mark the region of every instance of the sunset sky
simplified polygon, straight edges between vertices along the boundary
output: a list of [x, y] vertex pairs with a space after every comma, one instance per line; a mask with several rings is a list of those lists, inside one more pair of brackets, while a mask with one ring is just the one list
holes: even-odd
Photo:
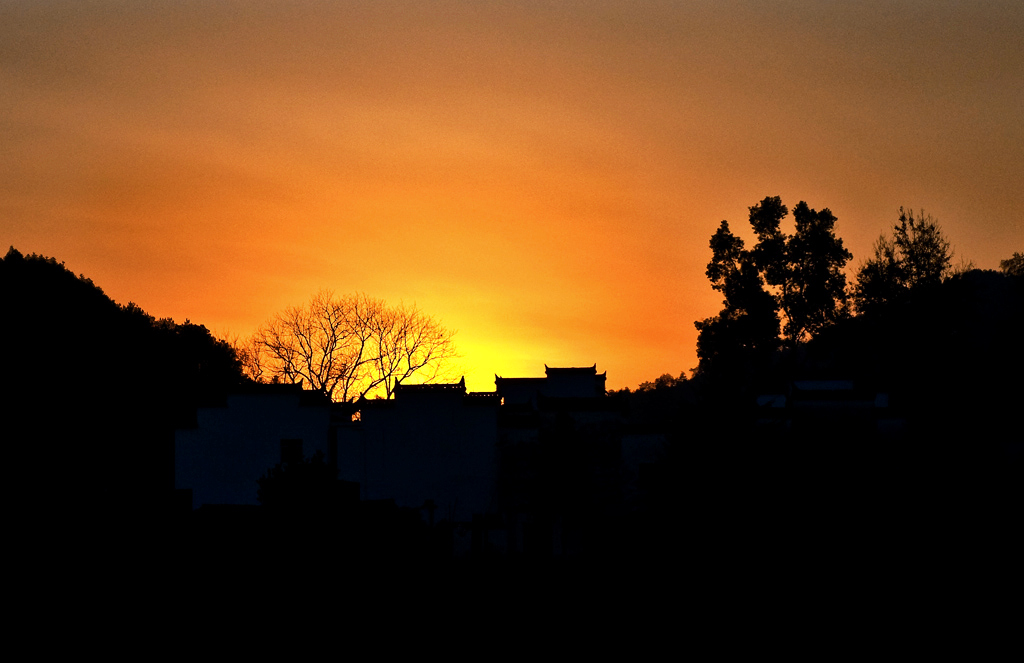
[[696, 366], [694, 321], [717, 314], [722, 300], [705, 278], [709, 238], [723, 218], [748, 239], [747, 208], [768, 195], [832, 210], [856, 268], [905, 205], [935, 215], [960, 257], [990, 269], [1024, 246], [1024, 2], [847, 2], [442, 2], [0, 1], [0, 244], [61, 259], [121, 303], [136, 302], [152, 315], [202, 323], [221, 336], [246, 336], [272, 314], [325, 288], [415, 304], [455, 330], [469, 388], [493, 390], [493, 376], [542, 376], [544, 366], [597, 365], [615, 389]]

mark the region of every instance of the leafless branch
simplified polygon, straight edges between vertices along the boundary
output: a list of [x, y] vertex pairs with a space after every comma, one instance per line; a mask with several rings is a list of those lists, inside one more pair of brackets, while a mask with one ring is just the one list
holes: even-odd
[[272, 378], [294, 383], [301, 380], [336, 400], [351, 401], [370, 396], [392, 397], [397, 386], [414, 377], [426, 383], [438, 379], [449, 362], [456, 357], [452, 332], [414, 306], [388, 306], [385, 302], [360, 294], [338, 297], [324, 289], [316, 294], [306, 306], [288, 308], [264, 324], [247, 343], [244, 358], [248, 372], [255, 379]]

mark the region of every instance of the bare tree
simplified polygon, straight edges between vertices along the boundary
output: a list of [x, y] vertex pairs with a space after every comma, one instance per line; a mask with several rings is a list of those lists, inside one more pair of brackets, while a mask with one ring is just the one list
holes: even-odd
[[385, 302], [359, 294], [337, 297], [323, 289], [304, 306], [289, 308], [273, 317], [256, 332], [245, 347], [244, 365], [251, 378], [263, 381], [268, 379], [294, 383], [303, 381], [337, 401], [354, 401], [366, 396], [392, 397], [397, 386], [415, 375], [419, 381], [429, 382], [442, 376], [448, 365], [456, 356], [452, 332], [414, 306], [388, 306]]
[[414, 306], [403, 305], [384, 310], [379, 317], [374, 338], [376, 352], [373, 359], [374, 376], [387, 398], [392, 398], [396, 387], [415, 374], [426, 383], [441, 377], [449, 362], [456, 357], [452, 334], [433, 318], [421, 312]]
[[235, 335], [228, 341], [233, 348], [241, 364], [243, 373], [254, 381], [261, 382], [264, 376], [262, 347], [257, 341], [256, 336], [251, 336], [246, 338], [242, 338]]

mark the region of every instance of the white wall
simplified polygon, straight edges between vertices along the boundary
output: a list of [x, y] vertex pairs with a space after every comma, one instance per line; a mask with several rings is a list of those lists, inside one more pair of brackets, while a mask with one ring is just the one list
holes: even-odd
[[175, 487], [193, 489], [193, 509], [205, 504], [257, 504], [257, 480], [280, 460], [280, 440], [285, 439], [303, 439], [303, 456], [310, 457], [319, 449], [326, 456], [331, 413], [327, 405], [301, 406], [299, 394], [247, 394], [228, 396], [226, 407], [200, 408], [197, 414], [198, 428], [175, 431]]

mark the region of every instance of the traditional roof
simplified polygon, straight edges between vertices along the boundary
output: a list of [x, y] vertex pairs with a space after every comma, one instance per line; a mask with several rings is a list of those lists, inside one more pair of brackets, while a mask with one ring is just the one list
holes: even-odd
[[595, 365], [588, 367], [551, 367], [545, 364], [545, 377], [513, 378], [505, 378], [495, 375], [496, 390], [500, 393], [506, 406], [530, 402], [536, 408], [536, 397], [542, 394], [549, 398], [574, 398], [578, 397], [591, 398], [602, 396], [605, 392], [606, 373], [597, 374]]
[[[575, 375], [601, 377], [606, 377], [607, 370], [599, 375], [596, 371], [596, 363], [588, 367], [551, 367], [545, 364], [545, 373], [547, 377], [558, 376], [566, 376]], [[512, 381], [519, 384], [524, 384], [530, 381], [536, 381], [540, 384], [544, 384], [545, 378], [537, 377], [503, 378], [495, 373], [495, 380]]]
[[[545, 372], [547, 376], [558, 375], [582, 375], [597, 376], [596, 363], [592, 366], [588, 367], [550, 367], [545, 364]], [[599, 375], [606, 376], [606, 372], [605, 372]]]
[[407, 392], [422, 393], [427, 392], [457, 392], [465, 394], [466, 390], [465, 380], [463, 376], [458, 383], [439, 383], [417, 384], [408, 385], [402, 384], [398, 385], [395, 389], [396, 394], [398, 391]]

